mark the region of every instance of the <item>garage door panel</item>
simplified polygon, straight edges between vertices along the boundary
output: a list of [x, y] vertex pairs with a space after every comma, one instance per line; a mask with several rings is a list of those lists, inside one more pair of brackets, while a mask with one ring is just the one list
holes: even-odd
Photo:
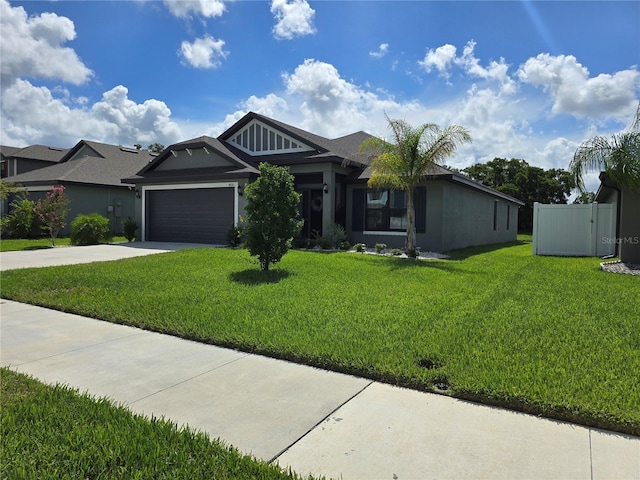
[[203, 188], [199, 189], [158, 190], [148, 191], [146, 199], [147, 211], [148, 239], [152, 241], [164, 241], [221, 244], [226, 243], [226, 234], [234, 220], [234, 188]]

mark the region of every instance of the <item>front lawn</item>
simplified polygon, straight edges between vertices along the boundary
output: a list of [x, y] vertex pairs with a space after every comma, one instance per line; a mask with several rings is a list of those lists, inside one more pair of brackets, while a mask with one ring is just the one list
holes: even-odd
[[481, 247], [457, 251], [451, 260], [417, 261], [352, 253], [289, 252], [273, 271], [262, 273], [245, 250], [195, 249], [105, 263], [2, 272], [2, 297], [9, 298], [207, 342], [265, 354], [420, 389], [439, 390], [452, 395], [640, 435], [640, 319], [640, 278], [601, 272], [598, 258], [532, 257], [530, 243], [498, 247]]
[[241, 454], [237, 450], [218, 441], [213, 441], [205, 434], [182, 428], [162, 419], [150, 419], [130, 413], [125, 407], [118, 406], [106, 399], [97, 399], [62, 386], [51, 387], [7, 369], [1, 369], [0, 404], [2, 412], [0, 435], [0, 478], [7, 479], [118, 479], [231, 479], [246, 478], [282, 480], [303, 478], [291, 472]]

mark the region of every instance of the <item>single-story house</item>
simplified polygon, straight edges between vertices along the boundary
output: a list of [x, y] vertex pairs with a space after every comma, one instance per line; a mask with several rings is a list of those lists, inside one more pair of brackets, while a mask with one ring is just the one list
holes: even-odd
[[[302, 236], [323, 235], [334, 222], [344, 227], [351, 243], [385, 243], [390, 247], [403, 247], [406, 225], [406, 200], [404, 191], [369, 190], [366, 183], [370, 173], [368, 162], [356, 155], [361, 143], [371, 135], [361, 131], [334, 139], [326, 138], [251, 111], [217, 138], [205, 136], [170, 145], [135, 175], [123, 177], [123, 182], [136, 185], [136, 219], [142, 227], [141, 240], [225, 244], [227, 230], [238, 221], [244, 210], [244, 186], [259, 176], [258, 165], [262, 162], [288, 167], [295, 180], [296, 189], [301, 195], [300, 210], [304, 223]], [[417, 245], [424, 250], [444, 251], [474, 245], [500, 243], [516, 240], [519, 201], [442, 167], [437, 167], [415, 194], [416, 210]]]
[[[153, 154], [145, 150], [140, 150], [84, 140], [80, 140], [73, 148], [68, 150], [58, 162], [49, 166], [7, 177], [7, 181], [22, 185], [29, 195], [29, 199], [35, 201], [46, 196], [47, 192], [55, 186], [65, 186], [65, 194], [70, 200], [70, 211], [67, 217], [67, 225], [61, 234], [69, 234], [71, 221], [79, 214], [99, 213], [110, 220], [113, 233], [122, 233], [122, 223], [128, 217], [135, 218], [135, 193], [134, 186], [121, 183], [122, 178], [136, 173], [155, 158]], [[8, 200], [10, 204], [15, 195]]]
[[595, 197], [595, 201], [599, 203], [612, 203], [616, 204], [616, 237], [608, 241], [615, 242], [617, 254], [622, 262], [636, 264], [640, 264], [640, 191], [618, 186], [609, 178], [605, 172], [601, 172], [599, 176], [601, 183]]

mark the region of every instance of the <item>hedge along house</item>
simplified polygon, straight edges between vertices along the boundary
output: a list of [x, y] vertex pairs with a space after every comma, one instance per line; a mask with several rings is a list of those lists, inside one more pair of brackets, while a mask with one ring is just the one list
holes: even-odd
[[[135, 176], [123, 178], [123, 182], [135, 184], [137, 200], [137, 220], [142, 226], [141, 240], [225, 244], [227, 230], [237, 223], [245, 205], [243, 194], [245, 185], [257, 178], [259, 162], [288, 167], [295, 180], [296, 190], [301, 194], [300, 213], [305, 222], [301, 237], [322, 236], [334, 222], [344, 227], [352, 243], [385, 243], [391, 247], [404, 245], [406, 221], [406, 200], [402, 191], [371, 191], [365, 186], [369, 173], [368, 165], [356, 155], [362, 142], [371, 136], [362, 131], [334, 139], [329, 139], [252, 112], [246, 115], [217, 138], [204, 136], [169, 146]], [[519, 201], [439, 167], [416, 193], [417, 211], [418, 245], [424, 249], [445, 250], [471, 245], [508, 242], [516, 239]]]
[[[77, 215], [84, 214], [98, 213], [109, 219], [113, 233], [118, 234], [122, 233], [122, 223], [128, 217], [135, 218], [135, 194], [133, 185], [122, 184], [121, 178], [136, 173], [155, 157], [150, 152], [90, 141], [82, 140], [72, 148], [66, 152], [59, 162], [49, 166], [7, 177], [7, 181], [20, 184], [28, 194], [29, 199], [35, 201], [45, 197], [47, 192], [55, 186], [65, 186], [65, 194], [70, 200], [70, 211], [67, 217], [66, 226], [60, 234], [65, 235], [70, 234], [70, 224]], [[13, 194], [9, 202], [17, 197]]]

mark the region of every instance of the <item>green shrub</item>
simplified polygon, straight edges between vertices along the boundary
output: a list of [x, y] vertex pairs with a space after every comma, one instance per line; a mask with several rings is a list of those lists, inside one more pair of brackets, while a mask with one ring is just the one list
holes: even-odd
[[123, 229], [124, 235], [128, 242], [132, 242], [136, 237], [136, 232], [139, 227], [136, 221], [128, 217], [123, 223]]
[[367, 248], [366, 244], [362, 243], [358, 243], [354, 245], [354, 247], [355, 251], [361, 253], [365, 252], [367, 249]]
[[384, 252], [384, 251], [387, 247], [387, 245], [383, 243], [378, 243], [375, 245], [375, 249], [376, 253], [380, 254]]
[[320, 248], [324, 250], [328, 250], [334, 247], [334, 243], [333, 242], [330, 238], [325, 236], [320, 236], [322, 237], [317, 238], [317, 244]]
[[109, 241], [111, 237], [110, 232], [110, 224], [108, 219], [97, 213], [93, 213], [89, 215], [78, 215], [73, 221], [71, 225], [71, 243], [75, 245], [93, 245]]
[[397, 248], [395, 248], [391, 250], [391, 254], [394, 256], [400, 256], [402, 254], [402, 250]]
[[324, 236], [331, 246], [327, 248], [338, 248], [341, 243], [346, 240], [346, 233], [344, 227], [339, 224], [330, 224]]
[[347, 251], [351, 248], [351, 244], [347, 240], [343, 240], [339, 245], [340, 250]]
[[228, 231], [227, 230], [226, 238], [228, 245], [233, 248], [237, 248], [241, 244], [242, 238], [242, 234], [240, 226], [232, 224]]
[[40, 230], [37, 216], [34, 210], [36, 203], [26, 198], [22, 198], [11, 203], [11, 214], [5, 216], [2, 220], [2, 238], [33, 238], [37, 236]]

